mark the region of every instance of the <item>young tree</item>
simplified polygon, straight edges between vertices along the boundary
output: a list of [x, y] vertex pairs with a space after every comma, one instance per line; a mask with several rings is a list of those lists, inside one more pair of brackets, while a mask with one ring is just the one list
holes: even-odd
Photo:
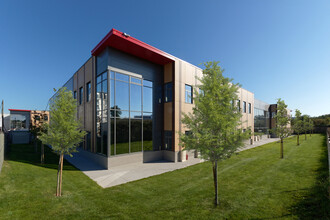
[[309, 131], [310, 127], [309, 123], [310, 119], [311, 118], [307, 115], [303, 115], [302, 119], [303, 125], [303, 131], [305, 135], [305, 140], [307, 140], [307, 132]]
[[189, 131], [187, 134], [180, 133], [180, 145], [187, 150], [196, 150], [200, 152], [201, 157], [212, 162], [213, 170], [213, 175], [215, 191], [215, 205], [219, 205], [218, 194], [218, 162], [229, 158], [239, 147], [243, 146], [243, 140], [249, 137], [248, 132], [244, 133], [239, 128], [241, 115], [234, 103], [238, 98], [237, 94], [238, 88], [238, 84], [232, 84], [230, 79], [223, 76], [223, 70], [218, 64], [218, 62], [208, 62], [204, 64], [203, 77], [198, 79], [202, 84], [199, 86], [200, 92], [195, 89], [195, 105], [192, 113], [187, 114], [183, 114], [182, 122]]
[[277, 102], [277, 111], [275, 116], [276, 122], [276, 126], [273, 130], [275, 133], [280, 139], [281, 144], [280, 153], [280, 158], [282, 159], [284, 158], [283, 139], [289, 136], [291, 132], [289, 127], [290, 119], [287, 108], [287, 106], [284, 101], [279, 98]]
[[83, 137], [85, 136], [86, 132], [81, 130], [80, 124], [77, 120], [76, 115], [76, 100], [72, 97], [72, 92], [68, 90], [64, 87], [59, 89], [56, 97], [52, 101], [50, 105], [50, 123], [47, 127], [47, 133], [41, 133], [40, 140], [45, 144], [51, 145], [53, 151], [59, 154], [59, 162], [57, 176], [57, 185], [56, 196], [61, 196], [62, 186], [62, 182], [63, 160], [64, 155], [68, 155], [72, 156], [71, 153], [76, 152], [76, 148], [79, 143], [83, 141]]
[[309, 129], [310, 136], [312, 136], [312, 134], [314, 127], [314, 123], [312, 119], [310, 117], [309, 120], [309, 127], [308, 125]]
[[295, 119], [293, 121], [294, 123], [293, 128], [295, 132], [296, 134], [297, 132], [297, 145], [300, 145], [299, 140], [300, 133], [303, 132], [303, 121], [301, 119], [301, 112], [297, 109], [296, 108], [295, 115]]

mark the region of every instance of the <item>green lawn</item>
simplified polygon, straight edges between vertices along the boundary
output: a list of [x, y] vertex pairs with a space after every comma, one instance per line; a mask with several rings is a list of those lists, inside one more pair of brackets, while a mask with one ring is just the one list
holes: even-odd
[[329, 200], [327, 196], [327, 187], [328, 169], [325, 136], [315, 134], [311, 139], [308, 135], [307, 141], [302, 139], [300, 147], [295, 145], [296, 138], [286, 139], [284, 147], [285, 159], [279, 159], [279, 143], [272, 143], [242, 152], [228, 160], [220, 163], [219, 170], [219, 189], [221, 206], [216, 209], [213, 205], [213, 198], [214, 194], [211, 164], [207, 162], [157, 176], [106, 189], [100, 187], [81, 172], [75, 169], [70, 164], [65, 163], [63, 181], [63, 195], [60, 199], [54, 196], [56, 187], [57, 157], [46, 149], [46, 160], [47, 164], [42, 166], [38, 163], [39, 155], [34, 154], [32, 145], [13, 145], [9, 158], [4, 162], [4, 166], [0, 175], [0, 219], [97, 219], [112, 218], [157, 219], [161, 218], [172, 219], [275, 219], [279, 218], [290, 219], [329, 219]]

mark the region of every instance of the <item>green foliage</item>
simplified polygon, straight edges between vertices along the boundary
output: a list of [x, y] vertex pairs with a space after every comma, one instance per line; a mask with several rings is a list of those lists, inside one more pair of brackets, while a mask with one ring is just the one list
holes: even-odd
[[203, 71], [203, 77], [198, 79], [201, 84], [197, 87], [203, 91], [201, 94], [196, 88], [194, 92], [195, 100], [195, 105], [192, 113], [187, 114], [183, 114], [182, 122], [190, 132], [187, 134], [180, 134], [181, 145], [187, 150], [193, 149], [198, 150], [203, 158], [212, 161], [212, 162], [229, 158], [239, 147], [243, 146], [243, 140], [249, 137], [249, 132], [243, 133], [241, 129], [239, 129], [241, 114], [233, 104], [238, 98], [237, 93], [239, 84], [232, 84], [232, 80], [223, 76], [223, 70], [218, 64], [218, 62], [207, 62]]
[[76, 101], [73, 97], [71, 92], [64, 87], [59, 89], [56, 97], [52, 101], [50, 108], [50, 124], [46, 125], [48, 132], [41, 133], [40, 140], [45, 144], [51, 145], [53, 150], [57, 153], [61, 155], [66, 154], [72, 156], [71, 153], [76, 151], [76, 147], [83, 139], [87, 132], [81, 130], [80, 124], [75, 116], [77, 115], [76, 108]]
[[289, 124], [290, 122], [290, 118], [288, 113], [287, 106], [284, 101], [279, 98], [277, 102], [277, 112], [275, 116], [276, 122], [276, 126], [273, 130], [273, 131], [278, 137], [282, 139], [289, 136], [291, 134], [291, 130]]
[[303, 126], [302, 126], [303, 128], [303, 132], [307, 133], [310, 129], [310, 117], [307, 115], [303, 115], [302, 118]]
[[295, 111], [295, 117], [293, 121], [294, 125], [293, 123], [293, 128], [294, 130], [298, 135], [304, 131], [304, 122], [302, 120], [301, 113], [297, 108]]

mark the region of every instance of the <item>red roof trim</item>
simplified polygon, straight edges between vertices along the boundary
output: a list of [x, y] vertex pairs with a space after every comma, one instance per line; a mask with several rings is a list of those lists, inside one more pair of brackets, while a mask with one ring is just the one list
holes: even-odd
[[120, 50], [124, 52], [150, 61], [158, 64], [165, 65], [163, 64], [174, 62], [174, 57], [169, 54], [158, 49], [130, 36], [126, 35], [122, 32], [115, 29], [112, 29], [97, 45], [91, 52], [93, 56], [97, 56], [107, 47], [112, 47], [116, 49]]
[[10, 111], [16, 111], [27, 112], [31, 112], [31, 110], [27, 110], [17, 109], [7, 109]]

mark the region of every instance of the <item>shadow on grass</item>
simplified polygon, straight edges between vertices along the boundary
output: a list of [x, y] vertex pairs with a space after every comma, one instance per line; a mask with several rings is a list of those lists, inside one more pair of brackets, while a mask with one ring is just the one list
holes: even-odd
[[320, 167], [316, 170], [317, 174], [317, 179], [315, 185], [309, 189], [307, 194], [305, 188], [302, 193], [294, 193], [293, 196], [298, 197], [299, 202], [292, 208], [292, 214], [297, 215], [301, 219], [330, 219], [330, 204], [328, 188], [329, 186], [329, 176], [328, 155], [326, 142], [326, 138], [324, 135], [323, 142], [323, 147], [322, 145], [323, 153], [320, 159]]
[[[31, 164], [33, 165], [51, 169], [58, 169], [59, 156], [52, 152], [52, 151], [49, 147], [45, 146], [45, 163], [41, 164], [40, 144], [38, 144], [38, 150], [36, 153], [33, 144], [11, 144], [10, 149], [11, 149], [8, 156], [7, 155], [6, 160], [14, 161], [18, 162]], [[65, 160], [64, 161], [63, 166], [63, 170], [78, 170]]]

